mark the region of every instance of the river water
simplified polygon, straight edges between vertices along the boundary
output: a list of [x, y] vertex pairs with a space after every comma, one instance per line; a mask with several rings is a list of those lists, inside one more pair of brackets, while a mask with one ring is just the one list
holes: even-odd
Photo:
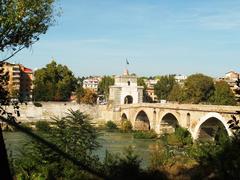
[[[158, 142], [157, 140], [143, 139], [134, 139], [132, 134], [128, 133], [112, 132], [107, 132], [103, 131], [100, 136], [99, 138], [99, 142], [101, 146], [97, 151], [96, 153], [102, 161], [104, 158], [107, 150], [108, 151], [112, 153], [121, 153], [125, 150], [124, 149], [130, 146], [132, 146], [133, 149], [136, 154], [139, 155], [140, 159], [142, 159], [141, 165], [142, 167], [146, 167], [148, 166], [150, 162], [151, 152], [154, 151], [155, 147], [157, 146]], [[29, 142], [29, 137], [24, 134], [20, 132], [4, 132], [4, 139], [9, 153], [11, 152], [13, 157], [16, 157], [20, 152], [21, 147], [23, 147], [25, 143]]]

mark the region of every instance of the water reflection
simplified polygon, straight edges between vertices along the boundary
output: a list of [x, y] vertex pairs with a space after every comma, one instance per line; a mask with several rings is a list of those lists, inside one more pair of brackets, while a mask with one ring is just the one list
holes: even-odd
[[[95, 153], [99, 156], [100, 160], [103, 160], [105, 156], [106, 151], [109, 151], [111, 153], [122, 153], [124, 149], [130, 146], [132, 146], [132, 147], [134, 151], [142, 160], [142, 167], [146, 167], [150, 162], [150, 155], [152, 151], [158, 147], [159, 142], [155, 140], [135, 139], [134, 139], [132, 134], [131, 133], [109, 132], [102, 131], [100, 134], [99, 141], [101, 148]], [[15, 157], [19, 155], [21, 149], [24, 145], [26, 143], [31, 140], [30, 139], [30, 138], [24, 134], [20, 132], [5, 132], [3, 133], [8, 152], [8, 153], [11, 152], [12, 156]]]

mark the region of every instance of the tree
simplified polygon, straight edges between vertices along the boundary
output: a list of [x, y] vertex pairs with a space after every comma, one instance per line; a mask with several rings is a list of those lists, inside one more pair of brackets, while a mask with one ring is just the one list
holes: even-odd
[[37, 41], [38, 41], [41, 34], [45, 34], [48, 29], [54, 22], [54, 9], [53, 5], [55, 0], [1, 0], [0, 3], [0, 51], [5, 54], [5, 58], [1, 60], [1, 62], [5, 61], [9, 59], [24, 48], [27, 48]]
[[176, 83], [176, 85], [175, 83], [168, 97], [169, 102], [170, 101], [174, 101], [181, 102], [184, 100], [184, 94], [183, 89], [180, 85]]
[[138, 86], [142, 86], [145, 88], [142, 90], [146, 91], [147, 87], [147, 86], [144, 80], [146, 78], [142, 77], [139, 77], [141, 78], [137, 78], [137, 84]]
[[108, 98], [109, 94], [109, 86], [114, 85], [114, 79], [110, 76], [104, 76], [100, 82], [99, 81], [98, 90], [98, 94], [102, 94], [106, 97], [104, 98]]
[[97, 99], [97, 94], [90, 89], [84, 89], [84, 95], [81, 97], [80, 102], [86, 104], [90, 104], [92, 105], [96, 103]]
[[58, 64], [54, 61], [50, 62], [52, 63], [47, 64], [45, 68], [40, 69], [35, 72], [34, 89], [34, 98], [35, 100], [44, 101], [64, 101], [69, 100], [70, 97], [73, 90], [75, 89], [76, 85], [76, 80], [74, 76], [73, 75], [72, 71], [69, 70], [67, 66], [64, 66], [60, 64]]
[[0, 106], [3, 105], [8, 104], [9, 98], [8, 100], [8, 95], [9, 93], [6, 88], [8, 83], [8, 72], [5, 72], [4, 74], [4, 69], [2, 67], [3, 64], [0, 63]]
[[215, 87], [214, 94], [211, 96], [210, 101], [212, 104], [221, 105], [236, 105], [236, 102], [235, 97], [232, 91], [227, 83], [228, 82], [222, 81], [218, 81], [220, 82], [216, 82], [214, 86]]
[[76, 99], [77, 103], [81, 103], [81, 99], [84, 95], [84, 89], [81, 84], [78, 84], [78, 85], [75, 92], [76, 96]]
[[168, 99], [168, 97], [173, 87], [176, 83], [175, 79], [173, 75], [170, 75], [166, 76], [162, 76], [155, 86], [154, 87], [154, 92], [157, 96], [159, 100], [162, 99], [166, 99], [164, 100]]
[[195, 103], [206, 102], [208, 101], [210, 96], [213, 94], [214, 90], [214, 86], [213, 79], [210, 77], [206, 76], [202, 74], [193, 74], [186, 79], [184, 86], [184, 101], [190, 103]]
[[[54, 22], [54, 4], [55, 0], [0, 0], [0, 51], [3, 59], [0, 60], [0, 68], [2, 68], [3, 62], [9, 59], [24, 48], [27, 48], [37, 41], [38, 41], [41, 34], [45, 34], [48, 29]], [[8, 78], [7, 73], [3, 74], [3, 72], [1, 69], [0, 75], [1, 79], [0, 84], [0, 94], [1, 104], [6, 104], [7, 100], [7, 96], [6, 85]]]
[[[28, 48], [34, 43], [39, 40], [39, 35], [46, 33], [49, 26], [53, 24], [54, 20], [53, 11], [53, 6], [54, 0], [0, 0], [0, 50], [2, 59], [0, 61], [0, 68], [3, 67], [3, 63], [12, 57], [24, 48]], [[6, 89], [8, 78], [7, 73], [3, 73], [2, 69], [0, 71], [0, 107], [5, 104], [9, 103], [8, 93]], [[1, 166], [5, 168], [1, 169], [3, 173], [0, 173], [1, 178], [4, 178], [4, 172], [9, 175], [7, 167], [8, 165], [7, 158], [1, 157], [2, 162]], [[1, 154], [6, 154], [6, 152], [3, 137], [2, 139], [2, 134], [0, 131], [0, 150]], [[6, 119], [1, 112], [1, 118]], [[14, 106], [15, 109], [18, 106]], [[11, 120], [8, 117], [7, 120]]]
[[[100, 146], [97, 140], [98, 134], [97, 130], [91, 125], [89, 121], [89, 117], [78, 110], [76, 111], [70, 110], [66, 116], [62, 118], [54, 118], [54, 126], [47, 128], [51, 129], [47, 131], [39, 131], [40, 135], [54, 143], [59, 149], [75, 158], [76, 160], [80, 161], [85, 165], [97, 171], [99, 167], [100, 163], [96, 155], [94, 155], [94, 151]], [[81, 167], [76, 166], [70, 161], [64, 158], [59, 154], [55, 152], [50, 148], [35, 141], [33, 141], [23, 148], [24, 150], [18, 157], [15, 164], [16, 173], [22, 175], [22, 179], [29, 179], [39, 177], [39, 179], [86, 179], [86, 175], [89, 179], [89, 175], [84, 174]]]

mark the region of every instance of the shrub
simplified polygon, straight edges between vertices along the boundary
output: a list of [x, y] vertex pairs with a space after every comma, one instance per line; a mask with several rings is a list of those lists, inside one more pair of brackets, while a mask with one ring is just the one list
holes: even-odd
[[42, 107], [42, 104], [38, 102], [34, 102], [34, 104], [33, 102], [34, 106], [38, 107]]
[[123, 122], [122, 120], [121, 126], [121, 130], [124, 132], [128, 132], [132, 131], [132, 125], [130, 121], [128, 120], [124, 120]]
[[104, 168], [106, 173], [110, 180], [111, 179], [138, 179], [142, 176], [140, 176], [141, 171], [140, 166], [141, 161], [139, 157], [133, 152], [133, 148], [131, 146], [126, 149], [125, 149], [124, 153], [120, 154], [112, 154], [108, 152], [106, 152], [106, 154], [104, 162]]
[[37, 121], [35, 125], [37, 130], [46, 132], [50, 130], [50, 127], [48, 122], [44, 121], [38, 121], [38, 123]]
[[190, 132], [186, 129], [181, 127], [177, 127], [175, 130], [175, 132], [171, 134], [166, 134], [162, 136], [161, 137], [161, 138], [165, 143], [166, 144], [172, 145], [183, 146], [192, 144], [192, 138]]
[[164, 145], [158, 144], [158, 148], [154, 150], [151, 154], [151, 158], [150, 159], [151, 163], [150, 164], [149, 169], [154, 170], [160, 169], [165, 165], [167, 164], [169, 160], [173, 157], [174, 154], [169, 149], [169, 147]]
[[25, 129], [30, 130], [28, 131], [32, 131], [32, 129], [31, 124], [27, 123], [22, 123], [21, 126], [22, 127]]
[[107, 121], [107, 123], [105, 125], [106, 129], [109, 130], [116, 130], [117, 129], [117, 125], [112, 121]]
[[157, 137], [157, 135], [154, 130], [149, 130], [151, 131], [136, 131], [133, 133], [133, 137], [137, 139], [153, 139]]
[[181, 127], [177, 127], [174, 134], [175, 134], [178, 139], [182, 144], [183, 145], [187, 145], [192, 144], [192, 138], [190, 132], [186, 129]]

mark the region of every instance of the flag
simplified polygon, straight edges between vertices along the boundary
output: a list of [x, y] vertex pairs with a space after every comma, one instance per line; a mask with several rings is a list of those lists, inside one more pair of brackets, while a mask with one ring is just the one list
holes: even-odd
[[129, 65], [129, 62], [126, 58], [126, 64]]

